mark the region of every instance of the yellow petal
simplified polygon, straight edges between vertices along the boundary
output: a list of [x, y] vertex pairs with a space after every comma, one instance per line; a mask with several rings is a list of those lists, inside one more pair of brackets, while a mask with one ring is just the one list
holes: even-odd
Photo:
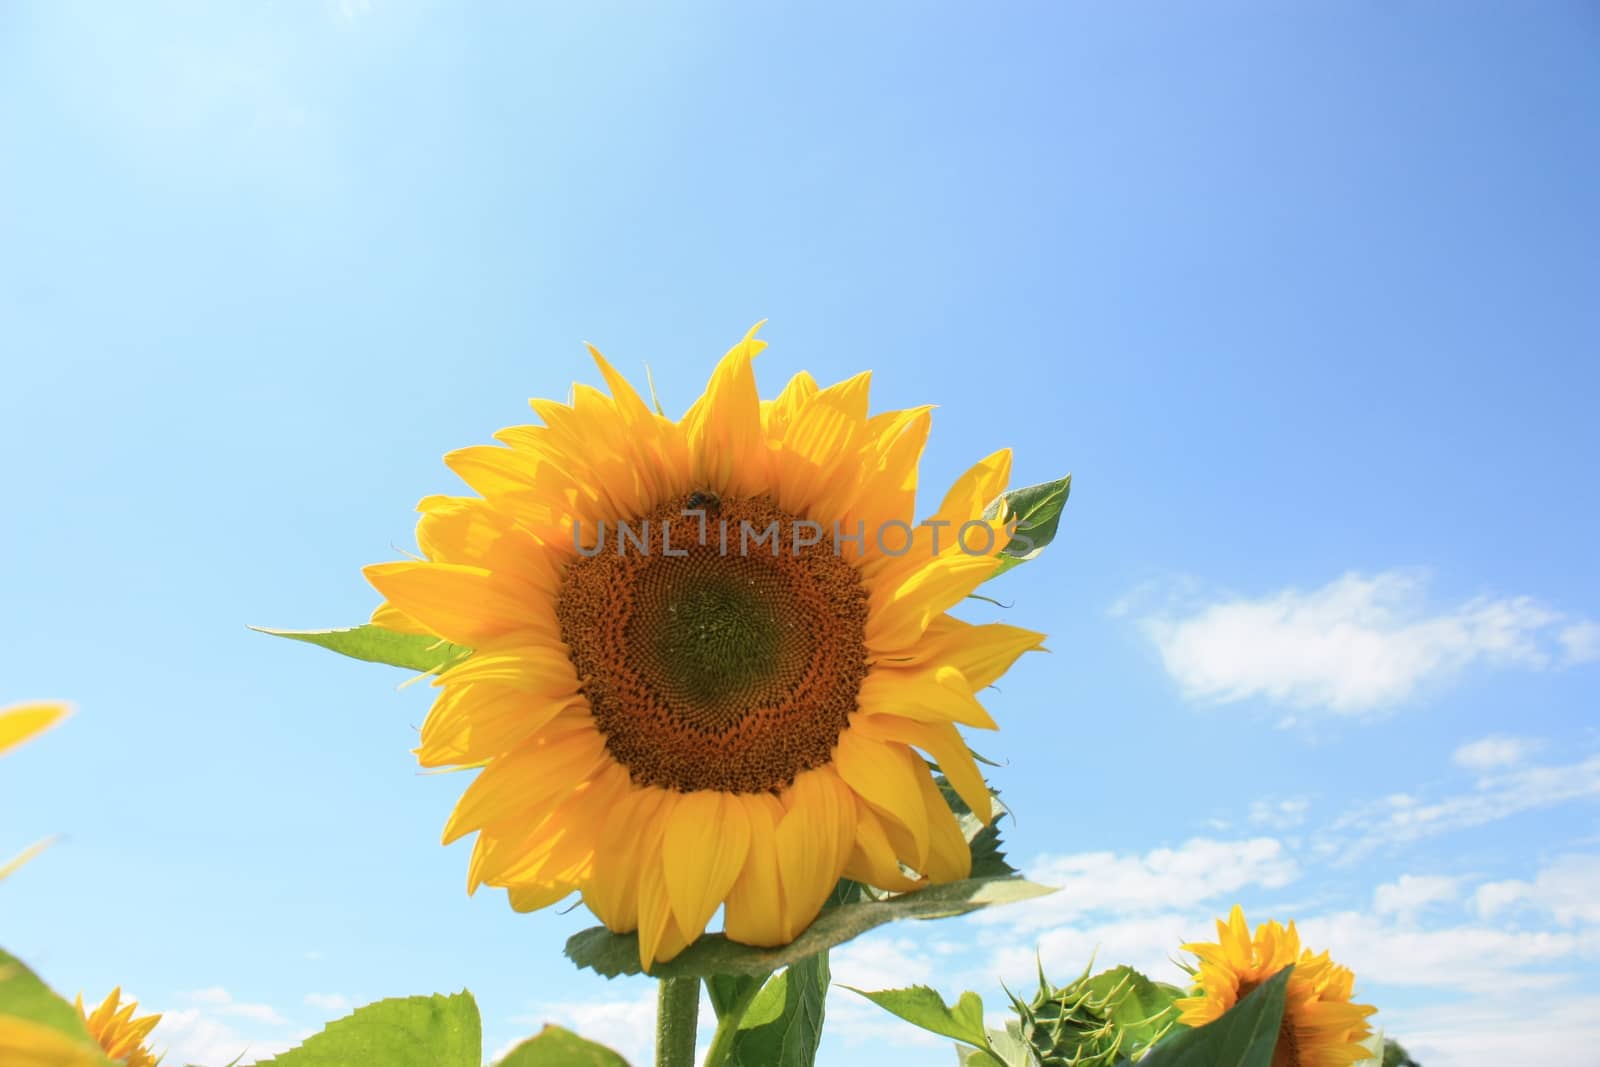
[[668, 896], [679, 929], [690, 938], [698, 937], [715, 911], [723, 903], [744, 865], [752, 833], [744, 805], [735, 798], [712, 791], [698, 791], [682, 795], [665, 827], [663, 842], [663, 868]]
[[536, 611], [534, 598], [518, 594], [517, 583], [505, 579], [484, 568], [454, 564], [425, 563], [401, 561], [371, 565], [363, 570], [369, 582], [399, 610], [426, 626], [430, 631], [451, 642], [474, 647], [515, 631], [528, 631], [559, 638], [552, 611]]
[[536, 697], [519, 688], [490, 684], [458, 684], [447, 687], [433, 705], [421, 729], [421, 743], [415, 751], [420, 765], [427, 767], [474, 764], [505, 753], [521, 745], [564, 710], [584, 705], [579, 697]]
[[892, 714], [927, 722], [948, 723], [953, 722], [981, 729], [998, 729], [997, 725], [976, 697], [962, 672], [955, 667], [942, 665], [912, 669], [874, 668], [863, 681], [858, 696], [858, 706], [863, 712]]
[[750, 843], [744, 866], [727, 897], [725, 912], [725, 932], [730, 939], [747, 944], [770, 947], [789, 943], [798, 932], [785, 923], [785, 911], [777, 857], [776, 828], [785, 811], [779, 801], [769, 794], [743, 794], [733, 798], [743, 804], [750, 829]]
[[991, 793], [970, 751], [953, 725], [920, 722], [899, 716], [858, 714], [852, 717], [851, 728], [880, 741], [896, 741], [919, 748], [932, 757], [958, 794], [976, 817], [986, 824], [992, 819]]
[[776, 845], [778, 866], [783, 886], [783, 907], [786, 927], [798, 933], [815, 918], [840, 877], [852, 851], [856, 804], [850, 791], [831, 768], [823, 767], [801, 773], [782, 799], [787, 810], [776, 828]]
[[896, 668], [932, 663], [950, 665], [960, 670], [973, 690], [979, 690], [998, 680], [1027, 651], [1042, 650], [1045, 635], [1003, 623], [971, 624], [946, 614], [932, 619], [921, 640], [903, 651], [879, 659], [878, 664]]
[[917, 779], [929, 777], [921, 761], [904, 745], [876, 741], [854, 730], [845, 729], [834, 752], [834, 768], [847, 785], [881, 813], [887, 815], [906, 831], [913, 846], [912, 855], [905, 857], [919, 871], [926, 862], [929, 843], [929, 830], [926, 810]]
[[571, 722], [557, 718], [538, 737], [514, 751], [490, 762], [462, 794], [444, 830], [443, 843], [448, 844], [468, 833], [520, 812], [525, 812], [567, 792], [586, 779], [604, 762], [610, 759], [599, 731], [590, 722]]
[[999, 560], [989, 555], [970, 555], [958, 550], [928, 560], [897, 583], [890, 585], [874, 580], [871, 594], [871, 613], [866, 630], [867, 646], [875, 652], [892, 654], [907, 648], [922, 638], [931, 621], [962, 600], [994, 573]]
[[922, 773], [917, 780], [927, 814], [930, 842], [927, 861], [922, 870], [933, 882], [940, 883], [965, 879], [971, 874], [971, 849], [954, 814], [930, 776]]
[[922, 883], [907, 876], [901, 867], [896, 851], [890, 842], [878, 817], [866, 805], [857, 805], [853, 852], [843, 872], [845, 877], [885, 890], [900, 892], [910, 891], [921, 887]]
[[653, 862], [659, 854], [659, 844], [650, 845], [647, 832], [665, 798], [665, 790], [650, 787], [628, 791], [608, 812], [597, 849], [591, 878], [584, 888], [585, 901], [608, 928], [619, 933], [632, 931], [638, 926], [639, 872], [648, 855]]
[[64, 703], [52, 702], [16, 705], [0, 710], [0, 754], [56, 724], [70, 714], [71, 706]]

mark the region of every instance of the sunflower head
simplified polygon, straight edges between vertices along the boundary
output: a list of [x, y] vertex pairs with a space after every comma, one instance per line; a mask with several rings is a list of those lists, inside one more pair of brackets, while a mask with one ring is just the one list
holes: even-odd
[[1362, 1043], [1371, 1033], [1366, 1020], [1377, 1008], [1353, 1002], [1354, 973], [1332, 962], [1326, 952], [1315, 954], [1302, 947], [1293, 921], [1286, 928], [1272, 919], [1259, 925], [1252, 937], [1240, 906], [1234, 906], [1227, 921], [1217, 921], [1218, 942], [1185, 944], [1182, 948], [1198, 957], [1194, 997], [1177, 1000], [1183, 1024], [1195, 1027], [1213, 1021], [1264, 982], [1292, 964], [1282, 1023], [1271, 1067], [1344, 1067], [1371, 1055]]
[[478, 769], [446, 827], [445, 842], [476, 832], [468, 886], [504, 886], [517, 909], [541, 908], [576, 891], [612, 931], [638, 931], [642, 964], [669, 959], [700, 934], [720, 907], [731, 939], [768, 946], [790, 942], [815, 916], [842, 875], [897, 892], [968, 875], [969, 848], [923, 757], [932, 758], [980, 820], [991, 816], [990, 794], [957, 727], [995, 728], [976, 696], [1042, 636], [1003, 624], [972, 625], [947, 614], [995, 570], [1009, 537], [1002, 505], [1011, 456], [1002, 449], [967, 470], [924, 524], [913, 516], [918, 462], [931, 425], [928, 407], [869, 414], [867, 373], [824, 388], [802, 372], [773, 400], [758, 396], [752, 361], [764, 346], [752, 331], [719, 362], [704, 393], [679, 420], [658, 413], [592, 348], [610, 394], [579, 384], [569, 404], [533, 400], [541, 424], [501, 430], [500, 445], [464, 448], [445, 460], [477, 495], [424, 499], [417, 537], [425, 560], [370, 566], [366, 576], [385, 598], [372, 621], [387, 628], [432, 635], [475, 651], [444, 671], [416, 753], [424, 766]]
[[113, 990], [93, 1012], [86, 1012], [81, 994], [76, 998], [76, 1005], [92, 1037], [110, 1059], [128, 1067], [155, 1067], [161, 1060], [149, 1051], [146, 1040], [161, 1018], [160, 1013], [134, 1018], [138, 1003], [131, 1001], [121, 1003], [121, 989]]

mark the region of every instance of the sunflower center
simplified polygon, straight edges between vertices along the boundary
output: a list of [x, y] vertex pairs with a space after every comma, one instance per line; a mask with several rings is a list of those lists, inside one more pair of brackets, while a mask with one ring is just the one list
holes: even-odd
[[[814, 544], [816, 530], [762, 497], [718, 500], [698, 493], [669, 503], [639, 521], [589, 534], [589, 552], [569, 564], [556, 607], [562, 633], [610, 752], [637, 782], [685, 791], [704, 790], [745, 793], [779, 790], [803, 771], [827, 763], [851, 712], [868, 667], [864, 636], [868, 598], [854, 568], [838, 555], [826, 538]], [[690, 506], [705, 511], [704, 519], [681, 514]]]

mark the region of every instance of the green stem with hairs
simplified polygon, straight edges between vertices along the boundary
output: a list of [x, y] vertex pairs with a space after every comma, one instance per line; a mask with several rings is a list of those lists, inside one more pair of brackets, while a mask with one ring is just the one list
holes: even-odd
[[682, 978], [661, 978], [658, 984], [658, 1004], [655, 1067], [694, 1067], [701, 979], [694, 977]]

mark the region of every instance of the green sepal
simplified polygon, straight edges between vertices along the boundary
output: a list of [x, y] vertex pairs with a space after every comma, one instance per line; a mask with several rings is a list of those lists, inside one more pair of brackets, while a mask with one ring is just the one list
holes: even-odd
[[349, 628], [318, 630], [280, 630], [253, 626], [249, 629], [269, 635], [312, 644], [354, 659], [385, 664], [423, 673], [437, 673], [469, 654], [472, 650], [429, 635], [406, 634], [369, 624]]
[[992, 519], [998, 514], [1001, 501], [1005, 503], [1010, 522], [1017, 523], [1010, 540], [1001, 553], [1001, 563], [990, 576], [990, 580], [1039, 555], [1055, 539], [1061, 515], [1070, 494], [1072, 476], [1068, 474], [1062, 478], [1009, 491], [990, 504], [983, 514], [986, 519]]

